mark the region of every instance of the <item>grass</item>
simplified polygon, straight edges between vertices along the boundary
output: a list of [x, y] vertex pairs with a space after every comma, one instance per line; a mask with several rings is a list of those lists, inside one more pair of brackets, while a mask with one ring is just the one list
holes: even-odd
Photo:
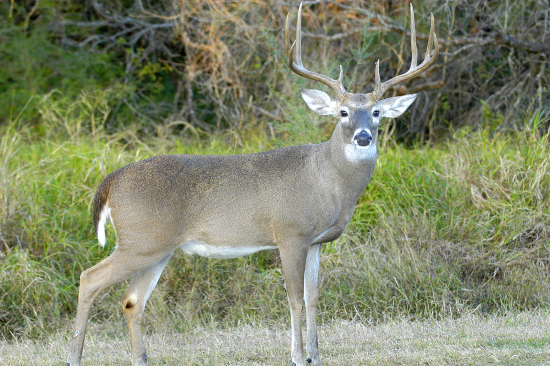
[[[475, 310], [483, 314], [527, 311], [550, 306], [550, 151], [548, 134], [539, 134], [538, 126], [547, 119], [537, 114], [526, 117], [527, 132], [508, 134], [463, 130], [439, 144], [408, 149], [394, 143], [389, 135], [382, 139], [378, 164], [371, 183], [358, 202], [352, 222], [341, 239], [324, 246], [321, 267], [322, 293], [319, 308], [320, 322], [355, 319], [378, 325], [395, 318], [438, 320], [462, 316]], [[101, 95], [83, 95], [69, 103], [42, 100], [42, 127], [14, 123], [2, 128], [0, 148], [0, 336], [5, 339], [47, 337], [74, 319], [80, 273], [106, 257], [114, 247], [114, 232], [109, 228], [107, 249], [99, 247], [91, 226], [91, 203], [96, 187], [109, 172], [136, 160], [163, 153], [228, 154], [258, 152], [293, 143], [324, 141], [330, 133], [330, 127], [314, 128], [298, 105], [290, 110], [300, 116], [292, 128], [279, 126], [277, 138], [253, 128], [198, 140], [193, 133], [176, 135], [169, 126], [158, 125], [157, 138], [140, 139], [132, 128], [108, 136], [99, 122], [107, 112]], [[170, 323], [173, 331], [185, 331], [214, 323], [227, 328], [242, 324], [288, 322], [287, 305], [277, 251], [267, 251], [232, 260], [214, 260], [177, 254], [166, 269], [148, 305], [145, 322], [150, 331]], [[122, 318], [119, 302], [126, 288], [126, 283], [109, 289], [96, 300], [92, 321], [100, 323]]]
[[[544, 68], [520, 85], [507, 98], [505, 117], [499, 107], [479, 109], [478, 102], [496, 93], [490, 88], [466, 93], [460, 84], [462, 73], [483, 75], [484, 67], [470, 69], [456, 68], [456, 86], [442, 90], [441, 100], [429, 91], [415, 105], [410, 122], [411, 129], [434, 111], [440, 106], [429, 135], [433, 145], [406, 147], [395, 142], [390, 130], [401, 140], [409, 122], [383, 126], [379, 160], [372, 182], [359, 200], [351, 223], [342, 238], [323, 247], [319, 312], [321, 348], [326, 364], [471, 364], [548, 365], [548, 312], [550, 302], [550, 149], [548, 131], [549, 114], [544, 109]], [[273, 26], [256, 38], [255, 27], [242, 27], [240, 16], [223, 22], [230, 39], [219, 38], [232, 52], [227, 64], [217, 64], [221, 52], [215, 47], [195, 58], [193, 47], [185, 49], [187, 69], [196, 71], [191, 89], [183, 91], [168, 79], [167, 71], [158, 72], [136, 62], [134, 71], [150, 75], [139, 79], [124, 71], [123, 53], [72, 51], [54, 44], [55, 40], [39, 26], [50, 19], [43, 13], [30, 33], [1, 16], [0, 53], [3, 67], [0, 71], [0, 364], [58, 364], [66, 357], [69, 329], [74, 319], [80, 273], [109, 255], [115, 246], [114, 231], [108, 226], [108, 246], [99, 247], [91, 225], [91, 204], [95, 190], [108, 173], [134, 161], [164, 153], [229, 154], [257, 152], [288, 145], [320, 142], [328, 138], [332, 126], [305, 109], [295, 89], [314, 85], [288, 72], [280, 51], [280, 18], [257, 7], [257, 18]], [[264, 364], [279, 364], [288, 362], [288, 308], [277, 251], [267, 251], [232, 260], [214, 260], [175, 254], [147, 305], [144, 323], [152, 356], [160, 364]], [[123, 283], [98, 296], [92, 311], [90, 336], [84, 349], [88, 364], [128, 364], [127, 330], [119, 304], [128, 284]], [[367, 90], [372, 51], [382, 55], [383, 74], [394, 73], [395, 55], [373, 46], [339, 56], [343, 48], [309, 38], [303, 45], [314, 70], [331, 74], [344, 57], [350, 91]], [[340, 32], [326, 27], [324, 18], [310, 15], [331, 12], [321, 6], [306, 10], [304, 29], [316, 34]], [[192, 30], [198, 41], [209, 34], [200, 29], [214, 30], [209, 12], [195, 16]], [[191, 105], [200, 120], [217, 126], [217, 133], [207, 137], [188, 123]], [[346, 40], [346, 49], [357, 50], [353, 42], [368, 43], [381, 35], [373, 32]], [[258, 113], [262, 108], [279, 117], [278, 122]], [[480, 130], [466, 128], [453, 132], [449, 129], [471, 123]], [[179, 81], [189, 77], [187, 70], [173, 78]], [[398, 44], [397, 35], [389, 35], [388, 44]], [[180, 96], [192, 92], [192, 105]], [[492, 67], [500, 81], [504, 69]], [[522, 131], [505, 132], [511, 124]], [[483, 51], [475, 57], [491, 61]], [[450, 98], [454, 92], [467, 98]]]
[[[539, 310], [529, 312], [482, 316], [473, 312], [458, 319], [432, 320], [413, 322], [406, 320], [395, 320], [378, 325], [362, 322], [338, 320], [322, 325], [319, 330], [321, 360], [325, 366], [346, 364], [361, 365], [482, 365], [548, 366], [550, 357], [550, 313]], [[290, 365], [290, 335], [288, 329], [280, 326], [250, 325], [241, 325], [234, 328], [197, 327], [185, 333], [175, 333], [170, 330], [159, 331], [148, 335], [146, 340], [150, 365]], [[83, 362], [87, 365], [113, 365], [128, 364], [130, 358], [128, 334], [124, 323], [116, 321], [107, 325], [92, 324], [84, 351]], [[54, 334], [44, 340], [37, 341], [25, 340], [13, 342], [0, 341], [0, 363], [7, 366], [27, 364], [58, 365], [66, 358], [66, 349], [69, 342], [68, 331]]]

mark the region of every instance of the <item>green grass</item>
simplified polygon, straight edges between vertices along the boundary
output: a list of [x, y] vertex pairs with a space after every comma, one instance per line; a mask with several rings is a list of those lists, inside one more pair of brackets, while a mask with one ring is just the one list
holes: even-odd
[[[550, 305], [550, 170], [548, 135], [537, 135], [537, 124], [544, 119], [536, 115], [527, 118], [533, 132], [493, 135], [485, 131], [459, 131], [446, 141], [435, 145], [406, 149], [387, 138], [381, 147], [379, 161], [371, 183], [359, 201], [352, 222], [341, 239], [324, 246], [321, 267], [322, 291], [318, 317], [323, 323], [339, 319], [358, 319], [378, 324], [394, 318], [423, 319], [444, 319], [463, 315], [475, 310], [485, 314], [546, 308]], [[308, 139], [315, 143], [327, 138], [327, 128], [313, 129], [308, 118], [297, 119], [297, 125], [280, 129], [279, 138], [275, 141], [261, 130], [252, 129], [199, 140], [193, 134], [176, 136], [168, 126], [158, 126], [157, 137], [144, 140], [131, 128], [108, 136], [97, 123], [108, 111], [101, 108], [105, 94], [74, 98], [64, 104], [46, 100], [42, 102], [43, 128], [13, 123], [1, 129], [0, 152], [0, 333], [2, 338], [46, 337], [62, 325], [72, 322], [76, 307], [79, 273], [106, 257], [114, 247], [114, 234], [108, 225], [108, 246], [102, 249], [93, 234], [91, 219], [91, 204], [95, 190], [108, 173], [130, 162], [165, 153], [226, 154], [257, 152]], [[175, 331], [190, 330], [198, 325], [288, 322], [288, 310], [277, 251], [268, 251], [233, 260], [214, 260], [177, 254], [166, 269], [148, 305], [145, 322], [151, 330], [169, 323]], [[124, 284], [108, 290], [96, 300], [92, 320], [97, 323], [121, 318], [120, 300], [125, 290]], [[304, 111], [297, 107], [292, 113], [304, 115]]]

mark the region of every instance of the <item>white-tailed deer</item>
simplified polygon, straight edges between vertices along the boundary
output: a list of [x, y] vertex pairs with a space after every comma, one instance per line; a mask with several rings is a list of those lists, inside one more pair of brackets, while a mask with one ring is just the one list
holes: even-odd
[[[285, 30], [285, 40], [289, 66], [295, 73], [329, 86], [337, 94], [337, 100], [318, 90], [301, 90], [302, 96], [309, 108], [320, 115], [332, 115], [339, 120], [330, 139], [320, 144], [287, 147], [260, 153], [230, 156], [168, 155], [154, 157], [127, 165], [109, 174], [99, 187], [94, 199], [93, 222], [100, 244], [105, 245], [104, 226], [108, 218], [116, 231], [118, 245], [109, 257], [81, 274], [79, 295], [75, 326], [69, 352], [68, 365], [80, 365], [86, 329], [92, 302], [101, 291], [133, 275], [130, 286], [122, 301], [131, 336], [132, 365], [146, 365], [147, 357], [141, 329], [141, 321], [145, 305], [164, 268], [177, 247], [187, 253], [216, 258], [235, 258], [266, 249], [279, 249], [290, 308], [292, 341], [291, 362], [297, 366], [320, 365], [316, 326], [316, 307], [319, 295], [318, 270], [322, 243], [337, 239], [349, 223], [356, 203], [372, 177], [377, 157], [378, 128], [380, 117], [400, 117], [415, 99], [417, 95], [408, 95], [380, 100], [385, 91], [397, 84], [419, 74], [433, 64], [438, 54], [438, 46], [432, 14], [430, 35], [424, 61], [418, 66], [413, 11], [411, 5], [411, 29], [412, 63], [408, 72], [380, 84], [379, 67], [376, 63], [374, 92], [366, 94], [351, 94], [344, 89], [342, 67], [338, 80], [304, 69], [301, 59], [301, 4], [297, 22], [296, 39], [290, 46], [288, 15]], [[307, 328], [307, 354], [304, 358], [301, 325], [301, 301], [305, 301]]]

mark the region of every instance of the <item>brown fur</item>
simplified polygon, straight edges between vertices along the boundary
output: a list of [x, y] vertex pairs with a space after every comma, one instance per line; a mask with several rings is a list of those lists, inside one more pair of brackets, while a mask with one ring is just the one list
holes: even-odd
[[[177, 247], [188, 253], [218, 258], [233, 258], [261, 250], [278, 248], [290, 307], [292, 338], [290, 355], [295, 366], [320, 366], [316, 324], [316, 310], [319, 294], [318, 270], [322, 243], [334, 240], [340, 236], [351, 219], [357, 200], [367, 186], [374, 172], [378, 151], [378, 127], [380, 117], [399, 117], [415, 99], [415, 95], [389, 98], [380, 101], [371, 94], [346, 94], [339, 101], [320, 91], [304, 89], [302, 95], [309, 108], [321, 115], [332, 115], [340, 119], [328, 141], [319, 144], [287, 147], [261, 153], [230, 156], [163, 155], [130, 164], [112, 173], [101, 183], [94, 200], [94, 227], [97, 233], [101, 212], [107, 203], [117, 236], [117, 247], [110, 256], [81, 274], [79, 297], [74, 333], [69, 352], [68, 365], [79, 366], [89, 314], [94, 299], [103, 290], [131, 276], [132, 281], [122, 303], [131, 334], [132, 366], [147, 366], [147, 355], [141, 327], [144, 307], [164, 268]], [[304, 71], [298, 56], [299, 67], [292, 69], [299, 74], [322, 82], [326, 85], [341, 84], [341, 78], [337, 81]], [[301, 310], [305, 301], [307, 336], [307, 359], [303, 353]]]
[[107, 202], [109, 194], [113, 181], [118, 175], [123, 168], [115, 171], [108, 175], [102, 182], [98, 188], [95, 195], [93, 205], [93, 219], [94, 231], [97, 237], [98, 229], [98, 225], [100, 217], [101, 212], [103, 208]]

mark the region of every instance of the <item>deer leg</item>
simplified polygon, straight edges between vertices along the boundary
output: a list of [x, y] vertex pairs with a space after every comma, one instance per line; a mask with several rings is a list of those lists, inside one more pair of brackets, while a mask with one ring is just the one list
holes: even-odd
[[291, 332], [292, 336], [291, 355], [293, 366], [305, 366], [302, 337], [301, 322], [301, 311], [304, 292], [304, 273], [308, 247], [299, 243], [282, 249], [280, 251], [282, 265], [285, 281], [286, 289], [290, 307], [291, 319]]
[[118, 248], [106, 259], [81, 273], [80, 280], [79, 297], [75, 325], [73, 335], [70, 346], [67, 366], [80, 366], [81, 359], [86, 330], [92, 304], [97, 295], [107, 288], [133, 275], [137, 272], [158, 262], [165, 254], [161, 258], [134, 255]]
[[135, 274], [128, 290], [122, 300], [122, 304], [123, 310], [127, 319], [131, 339], [132, 361], [133, 366], [147, 366], [147, 355], [142, 333], [141, 324], [146, 303], [157, 283], [164, 269], [173, 253], [172, 252], [155, 264]]
[[318, 279], [319, 265], [321, 250], [321, 244], [310, 246], [309, 248], [306, 263], [304, 279], [304, 297], [306, 312], [307, 336], [306, 348], [307, 362], [314, 366], [321, 366], [318, 349], [318, 343], [316, 321], [316, 308], [318, 303], [319, 291], [319, 283]]

